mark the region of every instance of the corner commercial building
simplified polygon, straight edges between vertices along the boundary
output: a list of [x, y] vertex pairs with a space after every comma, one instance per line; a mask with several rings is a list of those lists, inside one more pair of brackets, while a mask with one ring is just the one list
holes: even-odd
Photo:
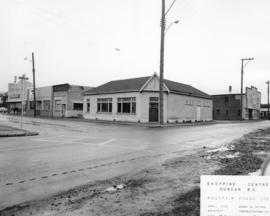
[[[85, 92], [84, 93], [84, 108], [83, 115], [85, 119], [90, 119], [116, 121], [139, 122], [145, 123], [150, 122], [159, 122], [159, 77], [155, 74], [152, 76], [143, 77], [121, 80], [117, 80], [109, 82]], [[170, 123], [179, 122], [183, 122], [208, 121], [212, 120], [212, 100], [209, 95], [191, 86], [168, 80], [164, 80], [164, 122]]]

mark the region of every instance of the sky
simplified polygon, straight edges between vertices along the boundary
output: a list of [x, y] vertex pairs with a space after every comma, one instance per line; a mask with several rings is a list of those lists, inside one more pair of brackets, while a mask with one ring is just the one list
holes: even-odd
[[[151, 75], [155, 72], [159, 73], [161, 0], [16, 0], [0, 0], [0, 91], [7, 91], [8, 83], [13, 82], [15, 76], [25, 74], [32, 80], [32, 66], [30, 61], [24, 60], [25, 57], [31, 59], [31, 53], [35, 52], [36, 78], [36, 87], [65, 83], [95, 87], [109, 81]], [[177, 0], [166, 17], [167, 25], [179, 19], [179, 24], [173, 24], [165, 34], [165, 47], [164, 78], [191, 85], [209, 94], [228, 93], [230, 84], [234, 92], [240, 92], [241, 58], [254, 57], [254, 61], [250, 62], [244, 69], [244, 86], [255, 86], [262, 94], [262, 103], [267, 102], [267, 88], [266, 81], [270, 80], [270, 0]], [[166, 7], [168, 8], [174, 0], [166, 0]]]

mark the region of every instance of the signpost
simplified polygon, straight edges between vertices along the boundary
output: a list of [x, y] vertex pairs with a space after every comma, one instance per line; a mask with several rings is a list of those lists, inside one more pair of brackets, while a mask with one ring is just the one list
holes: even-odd
[[24, 90], [25, 80], [29, 80], [28, 79], [24, 73], [23, 75], [18, 78], [21, 80], [22, 87], [21, 88], [22, 92], [21, 93], [21, 129], [23, 129], [23, 120], [24, 104]]

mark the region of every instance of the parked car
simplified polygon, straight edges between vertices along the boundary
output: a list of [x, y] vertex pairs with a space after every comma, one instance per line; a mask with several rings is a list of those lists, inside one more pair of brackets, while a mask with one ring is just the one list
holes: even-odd
[[5, 107], [0, 107], [0, 113], [7, 113], [8, 109]]

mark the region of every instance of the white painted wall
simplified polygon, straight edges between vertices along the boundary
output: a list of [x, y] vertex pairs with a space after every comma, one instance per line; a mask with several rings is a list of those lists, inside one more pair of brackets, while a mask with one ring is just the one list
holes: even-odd
[[[137, 122], [139, 121], [143, 123], [149, 122], [149, 103], [150, 97], [159, 97], [159, 92], [135, 92], [133, 93], [120, 93], [112, 94], [96, 95], [92, 95], [84, 96], [84, 109], [83, 114], [84, 118], [89, 119], [107, 120], [112, 121], [114, 120], [119, 121], [124, 121]], [[173, 94], [164, 94], [164, 122], [174, 122], [177, 120], [178, 122], [199, 120], [208, 121], [212, 120], [212, 113], [213, 105], [212, 100], [181, 95]], [[117, 114], [117, 99], [122, 97], [136, 97], [136, 114]], [[97, 98], [112, 98], [112, 113], [97, 113]], [[87, 106], [87, 99], [90, 99], [90, 112], [86, 112]], [[191, 100], [193, 104], [188, 106], [186, 103], [187, 100]], [[200, 119], [198, 119], [197, 113], [197, 109], [200, 110]]]
[[[83, 114], [84, 118], [89, 119], [107, 120], [114, 121], [112, 120], [121, 121], [125, 121], [136, 122], [141, 119], [141, 111], [140, 113], [141, 107], [141, 100], [140, 95], [137, 91], [133, 93], [124, 93], [110, 94], [96, 95], [92, 95], [84, 96], [84, 106]], [[136, 97], [136, 114], [121, 114], [117, 113], [117, 98], [121, 98], [124, 97]], [[112, 98], [112, 113], [98, 113], [97, 110], [97, 99], [99, 98]], [[86, 112], [87, 107], [86, 102], [87, 104], [87, 99], [90, 99], [90, 112]]]
[[[206, 121], [212, 120], [212, 115], [213, 105], [212, 100], [201, 98], [187, 96], [175, 94], [169, 94], [168, 98], [168, 102], [167, 105], [168, 109], [167, 113], [169, 122], [175, 122], [176, 120], [179, 122], [187, 121], [204, 120], [202, 121], [208, 120]], [[197, 112], [201, 112], [198, 115]]]

